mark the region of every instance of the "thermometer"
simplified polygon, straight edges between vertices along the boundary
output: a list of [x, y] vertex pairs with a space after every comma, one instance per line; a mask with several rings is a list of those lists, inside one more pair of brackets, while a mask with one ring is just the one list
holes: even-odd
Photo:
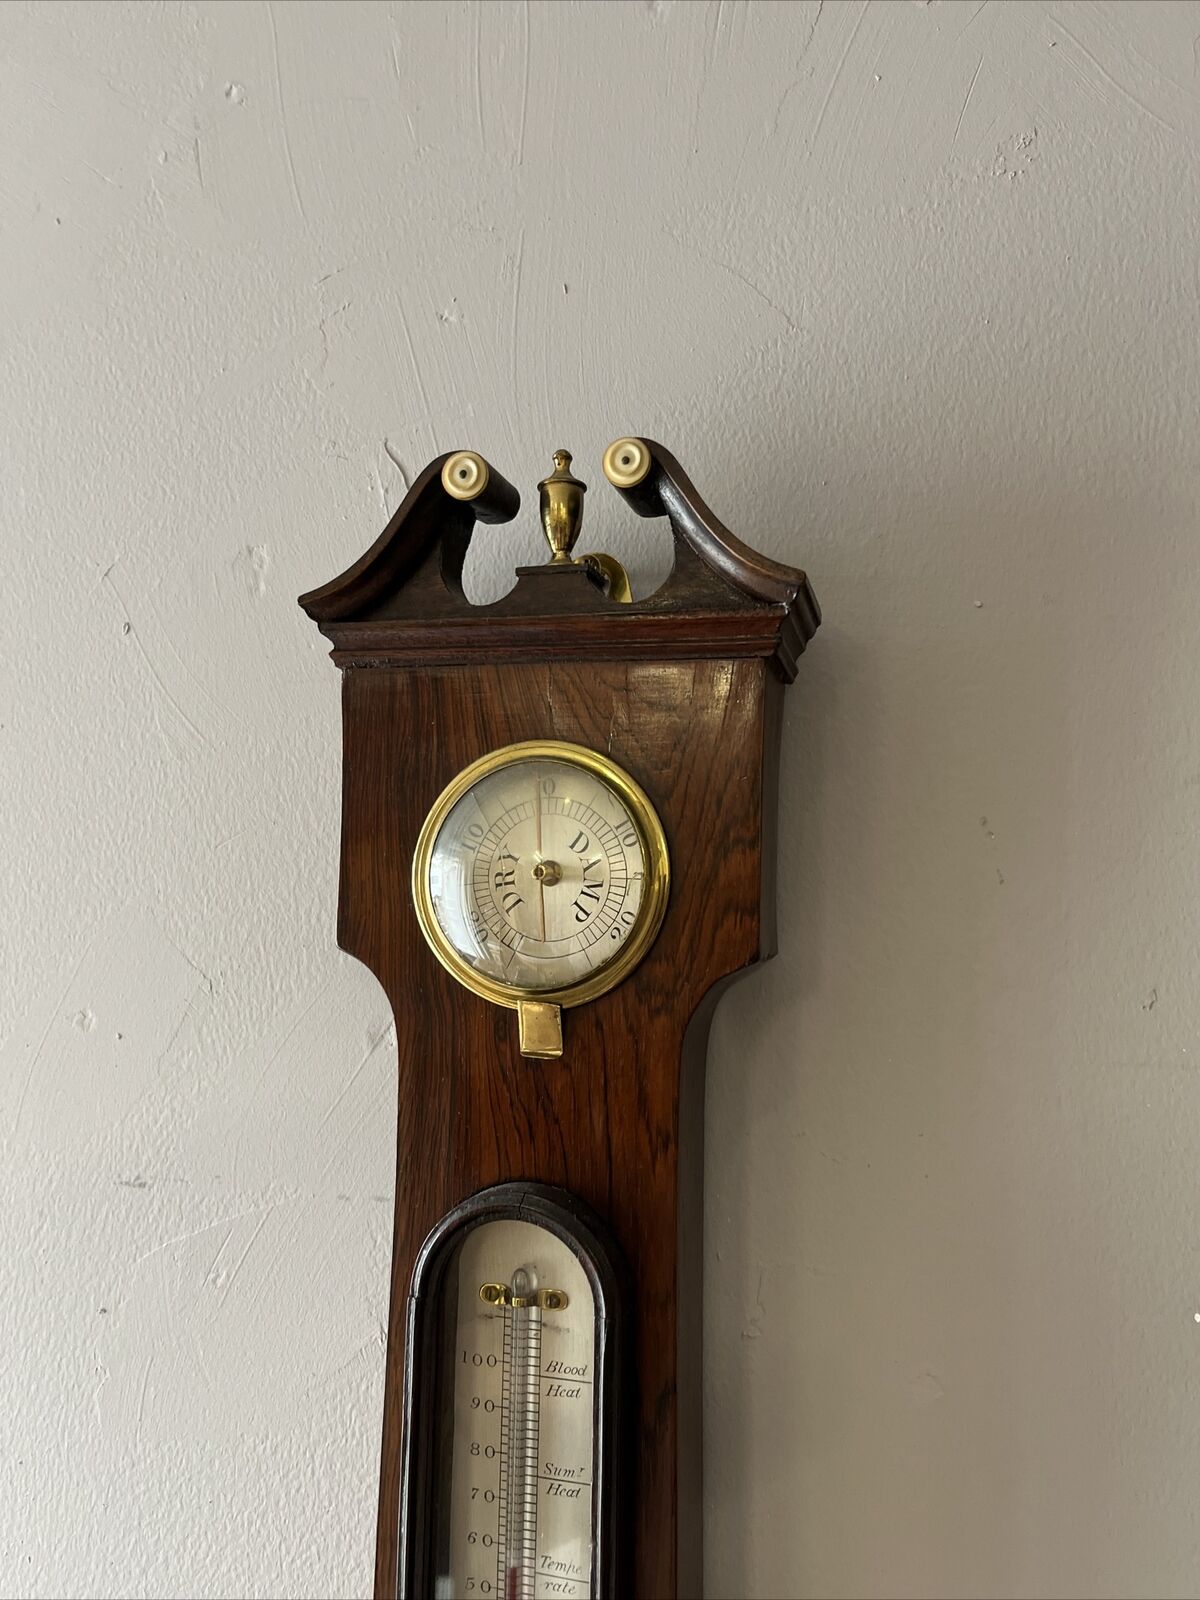
[[431, 1592], [436, 1600], [586, 1600], [614, 1594], [602, 1530], [612, 1527], [615, 1509], [604, 1458], [618, 1424], [614, 1355], [616, 1275], [610, 1250], [579, 1215], [579, 1202], [538, 1186], [503, 1185], [467, 1203], [481, 1215], [447, 1219], [447, 1238], [427, 1245], [423, 1290], [410, 1301], [410, 1318], [427, 1329], [414, 1342], [423, 1355], [412, 1375], [414, 1404], [422, 1414], [423, 1448], [409, 1475], [428, 1505], [428, 1544], [413, 1543], [410, 1572], [428, 1575], [413, 1593]]

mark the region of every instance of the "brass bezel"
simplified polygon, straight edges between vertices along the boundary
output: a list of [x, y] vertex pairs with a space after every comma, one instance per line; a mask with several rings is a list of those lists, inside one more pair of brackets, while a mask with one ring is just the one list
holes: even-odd
[[[639, 964], [659, 931], [668, 903], [670, 876], [669, 854], [663, 827], [648, 796], [628, 773], [608, 758], [585, 747], [554, 739], [519, 742], [493, 751], [464, 767], [438, 797], [424, 821], [413, 856], [412, 891], [414, 906], [423, 935], [442, 966], [469, 990], [489, 1001], [513, 1009], [532, 1001], [572, 1008], [592, 1000], [614, 988]], [[507, 984], [478, 972], [455, 950], [438, 922], [429, 888], [429, 868], [436, 839], [452, 808], [481, 779], [522, 761], [558, 760], [585, 769], [611, 787], [625, 804], [641, 842], [647, 877], [642, 902], [633, 931], [604, 966], [576, 983], [556, 990], [534, 989]]]

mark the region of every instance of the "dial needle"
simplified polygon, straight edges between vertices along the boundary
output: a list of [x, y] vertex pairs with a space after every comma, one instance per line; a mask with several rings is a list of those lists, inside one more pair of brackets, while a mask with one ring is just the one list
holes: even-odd
[[[540, 865], [542, 846], [541, 782], [535, 778], [536, 853]], [[539, 894], [540, 929], [539, 938], [541, 943], [545, 944], [546, 936], [545, 885], [543, 875], [537, 874]]]

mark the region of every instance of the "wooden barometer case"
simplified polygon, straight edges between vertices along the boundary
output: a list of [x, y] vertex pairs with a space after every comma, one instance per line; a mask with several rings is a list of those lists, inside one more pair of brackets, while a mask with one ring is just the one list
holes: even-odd
[[521, 569], [504, 599], [477, 607], [463, 594], [462, 569], [476, 522], [503, 523], [518, 513], [519, 495], [480, 455], [462, 450], [429, 463], [376, 543], [344, 573], [299, 601], [330, 641], [342, 678], [344, 767], [338, 943], [373, 971], [394, 1009], [398, 1050], [397, 1181], [375, 1579], [376, 1600], [541, 1600], [545, 1596], [665, 1600], [702, 1594], [701, 1344], [704, 1075], [710, 1015], [726, 981], [774, 950], [773, 852], [781, 696], [820, 617], [804, 574], [754, 553], [715, 518], [669, 451], [648, 439], [623, 438], [604, 453], [604, 477], [640, 516], [667, 518], [674, 541], [674, 569], [655, 594], [633, 599], [624, 569], [608, 555], [574, 556], [586, 491], [563, 450], [538, 492], [550, 560]]

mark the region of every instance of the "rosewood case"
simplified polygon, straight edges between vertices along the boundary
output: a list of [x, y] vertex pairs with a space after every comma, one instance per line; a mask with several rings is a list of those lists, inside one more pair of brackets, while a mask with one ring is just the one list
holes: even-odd
[[[462, 591], [462, 568], [476, 522], [506, 522], [518, 511], [518, 493], [491, 468], [475, 500], [454, 499], [441, 482], [445, 455], [428, 464], [375, 544], [343, 574], [299, 600], [327, 638], [342, 676], [343, 786], [338, 943], [375, 973], [394, 1011], [398, 1051], [396, 1196], [375, 1576], [376, 1600], [406, 1593], [414, 1575], [401, 1569], [401, 1549], [413, 1550], [415, 1439], [406, 1439], [410, 1290], [423, 1247], [453, 1211], [496, 1184], [539, 1185], [565, 1191], [602, 1222], [628, 1272], [620, 1312], [625, 1324], [621, 1445], [612, 1469], [625, 1488], [613, 1533], [612, 1594], [659, 1600], [702, 1594], [701, 1460], [702, 1198], [705, 1057], [710, 1016], [726, 981], [772, 952], [776, 773], [782, 694], [820, 617], [804, 574], [758, 555], [717, 521], [668, 450], [641, 440], [650, 458], [643, 481], [620, 492], [641, 516], [667, 518], [674, 541], [674, 569], [648, 598], [618, 604], [593, 568], [569, 561], [519, 569], [513, 590], [493, 605], [473, 606]], [[558, 738], [606, 752], [647, 791], [666, 831], [674, 873], [662, 930], [639, 967], [614, 990], [565, 1014], [563, 1058], [531, 1062], [519, 1053], [514, 1015], [467, 992], [437, 961], [421, 935], [408, 886], [413, 850], [429, 806], [461, 768], [501, 745]]]

